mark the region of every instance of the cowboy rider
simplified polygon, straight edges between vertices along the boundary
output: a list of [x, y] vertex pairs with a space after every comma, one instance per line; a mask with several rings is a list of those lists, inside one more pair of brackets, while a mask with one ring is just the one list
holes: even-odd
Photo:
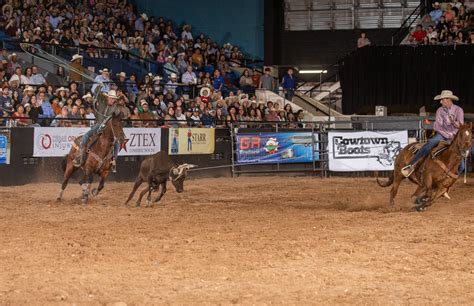
[[[119, 97], [116, 94], [116, 90], [110, 90], [106, 93], [101, 93], [102, 85], [101, 83], [95, 90], [95, 101], [96, 107], [94, 112], [96, 120], [94, 126], [87, 132], [83, 136], [80, 145], [79, 152], [73, 162], [74, 167], [81, 167], [84, 163], [86, 159], [85, 148], [90, 137], [98, 133], [102, 132], [108, 122], [111, 118], [113, 114], [120, 114], [120, 109], [116, 102]], [[114, 145], [112, 161], [112, 172], [116, 173], [116, 162], [118, 154], [120, 150], [120, 144], [115, 140]]]
[[[413, 172], [418, 161], [422, 160], [422, 158], [428, 155], [433, 148], [437, 146], [440, 141], [452, 141], [457, 133], [461, 125], [464, 124], [464, 113], [462, 108], [454, 104], [453, 101], [459, 101], [458, 97], [454, 95], [452, 91], [448, 90], [443, 90], [440, 95], [435, 96], [434, 100], [439, 100], [441, 104], [436, 113], [436, 119], [433, 127], [437, 134], [427, 141], [427, 142], [417, 153], [413, 159], [408, 165], [401, 169], [401, 173], [406, 177], [409, 177]], [[458, 171], [461, 172], [464, 168], [464, 163], [462, 162]]]

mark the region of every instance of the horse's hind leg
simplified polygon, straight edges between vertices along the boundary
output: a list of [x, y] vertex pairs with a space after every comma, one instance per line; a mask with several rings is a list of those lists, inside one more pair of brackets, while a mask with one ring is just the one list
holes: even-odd
[[136, 179], [134, 185], [134, 186], [130, 194], [129, 195], [128, 199], [126, 200], [125, 205], [128, 205], [128, 203], [134, 196], [134, 195], [139, 187], [143, 182], [143, 180], [141, 176], [139, 175]]
[[395, 203], [394, 199], [396, 196], [398, 192], [398, 189], [401, 183], [404, 178], [402, 174], [400, 173], [396, 173], [394, 169], [394, 180], [390, 193], [390, 208], [393, 210], [398, 209], [399, 211], [400, 207], [399, 206], [395, 207]]
[[77, 168], [76, 168], [71, 164], [73, 163], [68, 163], [64, 174], [63, 182], [62, 182], [60, 190], [57, 197], [57, 201], [61, 201], [64, 191], [68, 184], [68, 182], [70, 178]]

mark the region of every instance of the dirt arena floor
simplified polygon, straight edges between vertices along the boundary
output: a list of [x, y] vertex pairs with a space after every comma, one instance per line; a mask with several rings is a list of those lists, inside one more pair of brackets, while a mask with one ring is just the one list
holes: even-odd
[[409, 195], [415, 188], [407, 183], [402, 184], [398, 199], [403, 211], [388, 213], [384, 210], [389, 190], [378, 187], [373, 179], [337, 178], [333, 179], [268, 177], [248, 177], [232, 179], [207, 179], [186, 181], [185, 193], [178, 194], [170, 188], [160, 205], [150, 208], [125, 208], [123, 202], [131, 188], [132, 183], [110, 183], [99, 197], [86, 206], [79, 204], [80, 187], [76, 184], [69, 186], [62, 204], [54, 201], [59, 184], [32, 184], [23, 187], [0, 187], [0, 304], [12, 305], [57, 304], [137, 305], [150, 304], [336, 304], [474, 304], [474, 177], [469, 185], [457, 184], [450, 193], [453, 200], [442, 199], [424, 213], [411, 212]]

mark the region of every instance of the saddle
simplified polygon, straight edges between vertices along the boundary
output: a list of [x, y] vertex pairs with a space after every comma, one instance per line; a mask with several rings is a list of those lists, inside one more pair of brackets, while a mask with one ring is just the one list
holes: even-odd
[[[95, 134], [89, 138], [88, 142], [86, 145], [85, 152], [88, 152], [97, 141], [99, 139], [100, 135], [101, 134], [97, 133]], [[74, 140], [73, 147], [77, 150], [79, 150], [81, 141], [82, 141], [83, 136], [81, 135]]]
[[450, 143], [444, 141], [440, 141], [437, 146], [432, 149], [431, 151], [431, 155], [432, 159], [435, 159], [437, 157], [449, 147]]
[[[450, 143], [444, 141], [440, 141], [437, 146], [432, 149], [431, 152], [431, 156], [433, 159], [437, 157], [449, 147]], [[409, 150], [414, 154], [416, 154], [421, 148], [424, 144], [420, 143], [415, 143], [415, 144], [411, 146]]]

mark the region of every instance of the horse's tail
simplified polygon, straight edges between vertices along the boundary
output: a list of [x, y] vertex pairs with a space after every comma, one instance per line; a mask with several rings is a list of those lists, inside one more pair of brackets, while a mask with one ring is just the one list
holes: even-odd
[[376, 172], [376, 178], [377, 184], [381, 187], [388, 187], [392, 185], [394, 181], [394, 176], [393, 171], [390, 173], [389, 180], [385, 182], [381, 182], [379, 179], [378, 174], [378, 172]]

